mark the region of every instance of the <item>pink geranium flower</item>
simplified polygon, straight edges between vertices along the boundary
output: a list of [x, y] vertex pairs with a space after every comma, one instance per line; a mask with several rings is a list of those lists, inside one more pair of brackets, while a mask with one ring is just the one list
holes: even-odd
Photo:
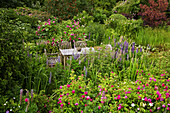
[[30, 100], [27, 98], [26, 97], [25, 102], [28, 102]]
[[74, 95], [75, 91], [75, 90], [73, 90], [72, 92]]
[[87, 93], [89, 92], [84, 92], [85, 95], [89, 94]]
[[69, 88], [70, 86], [68, 83], [67, 87]]

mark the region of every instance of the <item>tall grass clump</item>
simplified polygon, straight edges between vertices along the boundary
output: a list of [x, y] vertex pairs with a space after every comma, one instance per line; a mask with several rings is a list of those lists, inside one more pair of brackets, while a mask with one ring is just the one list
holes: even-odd
[[153, 29], [150, 27], [146, 28], [141, 29], [137, 34], [136, 32], [136, 35], [135, 42], [139, 45], [147, 46], [148, 44], [152, 47], [165, 48], [166, 44], [168, 44], [170, 41], [169, 36], [170, 38], [170, 32], [161, 28], [157, 28]]

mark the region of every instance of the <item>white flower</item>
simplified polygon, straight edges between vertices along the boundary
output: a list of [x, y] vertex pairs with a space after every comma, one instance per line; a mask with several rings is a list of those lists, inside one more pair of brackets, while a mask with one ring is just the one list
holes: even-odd
[[18, 106], [19, 108], [21, 107], [19, 106]]
[[15, 97], [12, 98], [15, 99]]
[[147, 104], [143, 103], [143, 107], [147, 106], [145, 105]]
[[6, 104], [5, 102], [4, 107]]
[[130, 105], [133, 107], [136, 105], [133, 103]]
[[141, 99], [144, 100], [144, 98]]
[[153, 103], [149, 103], [150, 106], [153, 106]]
[[137, 108], [137, 110], [140, 110], [140, 108]]
[[12, 109], [9, 110], [12, 111]]

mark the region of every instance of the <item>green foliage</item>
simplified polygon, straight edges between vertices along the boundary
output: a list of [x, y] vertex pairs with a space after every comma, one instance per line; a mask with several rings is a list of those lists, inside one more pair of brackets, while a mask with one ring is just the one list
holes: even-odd
[[76, 0], [57, 0], [59, 1], [54, 0], [50, 0], [49, 2], [48, 0], [47, 10], [48, 12], [55, 16], [57, 16], [60, 21], [64, 20], [71, 19], [76, 15], [77, 15], [78, 11], [77, 4], [76, 5]]
[[81, 12], [86, 11], [87, 13], [91, 13], [93, 6], [93, 1], [91, 0], [76, 0], [77, 7], [80, 13]]
[[[28, 7], [16, 7], [18, 8], [14, 9], [16, 17], [18, 14], [20, 18], [21, 17], [25, 18], [23, 17], [34, 20], [35, 22], [40, 21], [46, 21], [50, 18], [54, 18], [50, 13], [43, 11], [36, 10]], [[34, 26], [36, 25], [31, 25]], [[37, 24], [36, 22], [35, 24]]]
[[101, 24], [97, 23], [90, 23], [89, 26], [86, 27], [85, 30], [86, 28], [86, 33], [89, 34], [90, 34], [90, 36], [89, 40], [94, 41], [96, 41], [94, 42], [98, 45], [102, 44], [100, 43], [104, 40], [103, 36], [104, 38], [105, 30], [105, 26]]
[[139, 20], [131, 20], [121, 21], [117, 23], [117, 26], [115, 31], [120, 35], [125, 36], [129, 38], [130, 38], [134, 39], [136, 35], [136, 32], [140, 31], [141, 27], [142, 29], [143, 22], [140, 18]]
[[21, 0], [11, 0], [5, 1], [7, 0], [1, 0], [0, 5], [1, 8], [10, 8], [8, 7], [13, 8], [20, 7], [26, 5], [24, 6], [30, 7], [34, 7], [34, 3], [35, 5], [38, 1], [40, 4], [38, 5], [44, 5], [44, 0], [23, 0], [25, 1]]
[[105, 25], [107, 25], [112, 28], [115, 29], [117, 26], [118, 22], [120, 22], [124, 20], [126, 20], [128, 19], [124, 16], [120, 14], [113, 14], [105, 21]]
[[74, 16], [73, 20], [78, 21], [79, 21], [80, 26], [81, 25], [85, 25], [84, 26], [88, 25], [88, 23], [93, 22], [94, 18], [93, 16], [89, 16], [89, 15], [85, 10], [81, 13], [80, 13], [76, 16]]
[[125, 1], [121, 1], [116, 4], [116, 8], [115, 6], [112, 10], [113, 12], [117, 11], [119, 13], [125, 13], [130, 14], [134, 13], [137, 14], [139, 12], [140, 8], [139, 9], [140, 0], [127, 0]]
[[[97, 10], [99, 10], [101, 13], [100, 9], [101, 10], [103, 10], [102, 13], [103, 11], [105, 15], [106, 14], [107, 17], [111, 15], [112, 9], [116, 4], [116, 2], [119, 0], [94, 0], [93, 3], [94, 11]], [[94, 15], [95, 17], [95, 14]]]
[[137, 37], [136, 35], [135, 41], [138, 45], [147, 46], [149, 44], [152, 48], [157, 47], [160, 49], [168, 49], [167, 44], [170, 43], [170, 38], [169, 40], [170, 34], [169, 36], [170, 32], [169, 33], [168, 28], [167, 30], [162, 28], [157, 28], [153, 29], [150, 27], [146, 28], [144, 28], [140, 30], [136, 33]]
[[104, 11], [100, 9], [97, 10], [97, 9], [93, 12], [94, 22], [99, 22], [100, 24], [104, 24], [104, 20], [105, 21], [107, 17], [105, 13], [104, 15]]

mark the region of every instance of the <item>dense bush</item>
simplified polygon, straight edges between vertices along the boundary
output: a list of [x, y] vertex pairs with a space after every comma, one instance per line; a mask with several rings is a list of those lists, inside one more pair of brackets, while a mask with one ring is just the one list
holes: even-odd
[[[28, 7], [18, 7], [14, 10], [15, 12], [15, 14], [19, 15], [19, 16], [34, 20], [36, 19], [38, 22], [38, 20], [41, 21], [46, 21], [50, 18], [54, 18], [53, 17], [50, 13], [43, 11], [36, 10]], [[34, 26], [33, 24], [32, 26]]]
[[108, 26], [115, 29], [117, 27], [117, 23], [124, 20], [126, 20], [128, 19], [124, 16], [120, 14], [113, 14], [105, 21], [105, 25], [109, 25]]
[[50, 0], [49, 2], [48, 0], [47, 11], [53, 15], [58, 17], [60, 21], [63, 20], [72, 19], [76, 14], [77, 16], [78, 10], [76, 0], [60, 0], [58, 1], [54, 0]]
[[128, 0], [124, 1], [121, 1], [117, 3], [115, 7], [114, 7], [112, 11], [115, 12], [120, 13], [118, 14], [122, 13], [120, 14], [124, 13], [123, 14], [134, 16], [132, 17], [136, 16], [140, 9], [139, 7], [140, 1], [141, 0]]
[[9, 1], [5, 0], [1, 0], [0, 3], [0, 7], [3, 8], [1, 7], [6, 8], [10, 8], [8, 7], [12, 8], [21, 7], [25, 5], [25, 6], [29, 7], [33, 7], [33, 4], [37, 4], [35, 3], [40, 2], [40, 5], [44, 5], [44, 0], [7, 0]]
[[142, 15], [142, 19], [143, 19], [145, 24], [150, 26], [152, 27], [154, 27], [165, 24], [162, 22], [166, 21], [166, 13], [163, 11], [166, 11], [168, 6], [168, 4], [167, 0], [159, 0], [156, 2], [153, 0], [149, 0], [149, 4], [150, 4], [149, 6], [140, 4], [140, 8], [143, 10], [138, 14], [141, 15]]
[[78, 21], [79, 21], [79, 24], [85, 26], [89, 24], [87, 23], [93, 22], [94, 18], [94, 17], [89, 15], [86, 11], [83, 11], [76, 16], [74, 16], [73, 20]]
[[86, 33], [89, 34], [89, 37], [87, 37], [89, 40], [94, 41], [96, 45], [100, 45], [101, 43], [104, 39], [105, 30], [105, 26], [101, 24], [97, 23], [91, 23], [84, 29], [86, 29]]
[[128, 37], [135, 38], [136, 32], [138, 32], [142, 27], [143, 21], [141, 19], [137, 20], [131, 19], [133, 20], [129, 20], [124, 16], [120, 14], [113, 14], [113, 16], [112, 14], [106, 22], [105, 20], [105, 25], [108, 27], [115, 29], [116, 32], [120, 35], [126, 36]]

